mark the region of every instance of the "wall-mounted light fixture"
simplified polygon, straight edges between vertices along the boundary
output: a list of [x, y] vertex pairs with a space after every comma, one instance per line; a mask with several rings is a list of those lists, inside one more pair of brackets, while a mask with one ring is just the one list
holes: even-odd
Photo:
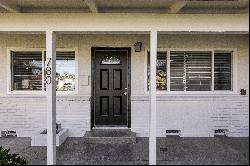
[[142, 50], [142, 42], [137, 42], [134, 44], [135, 52], [141, 52]]

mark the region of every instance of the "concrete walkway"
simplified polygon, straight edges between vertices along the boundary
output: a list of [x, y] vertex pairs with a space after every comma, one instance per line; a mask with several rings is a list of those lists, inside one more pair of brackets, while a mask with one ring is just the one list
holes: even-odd
[[[249, 138], [157, 138], [157, 164], [165, 165], [168, 164], [175, 164], [180, 165], [184, 164], [193, 165], [208, 165], [213, 164], [226, 165], [238, 165], [240, 164], [249, 165]], [[57, 164], [79, 165], [96, 164], [108, 164], [112, 165], [115, 164], [119, 165], [124, 164], [128, 165], [137, 164], [148, 164], [148, 138], [137, 138], [137, 144], [118, 144], [114, 145], [110, 144], [85, 144], [82, 138], [68, 138], [64, 144], [59, 148], [57, 150]], [[37, 165], [46, 164], [46, 147], [30, 147], [30, 138], [0, 138], [0, 146], [7, 148], [11, 148], [11, 152], [19, 154], [27, 160], [28, 164]]]

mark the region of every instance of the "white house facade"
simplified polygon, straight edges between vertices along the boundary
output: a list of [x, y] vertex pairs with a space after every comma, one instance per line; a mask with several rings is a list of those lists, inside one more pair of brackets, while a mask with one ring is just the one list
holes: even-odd
[[62, 128], [68, 129], [70, 137], [83, 137], [86, 131], [90, 131], [94, 128], [108, 128], [129, 129], [136, 133], [136, 137], [150, 137], [151, 157], [155, 155], [154, 147], [155, 137], [165, 137], [170, 132], [178, 132], [179, 137], [214, 137], [217, 132], [224, 131], [228, 137], [249, 137], [249, 40], [248, 1], [219, 2], [160, 1], [153, 3], [147, 0], [143, 2], [127, 1], [124, 6], [112, 0], [106, 2], [98, 1], [76, 1], [51, 4], [49, 1], [42, 3], [37, 2], [32, 4], [33, 0], [20, 2], [14, 1], [0, 1], [0, 127], [0, 131], [16, 131], [17, 137], [30, 137], [46, 128], [51, 139], [51, 147], [55, 148], [53, 143], [55, 123], [61, 124]]
[[[171, 91], [171, 84], [166, 85], [169, 81], [164, 84], [164, 90], [157, 91], [157, 136], [162, 137], [166, 136], [166, 130], [180, 130], [183, 137], [214, 137], [214, 129], [229, 129], [229, 135], [234, 136], [248, 136], [248, 95], [240, 95], [240, 89], [248, 89], [248, 35], [222, 34], [223, 35], [211, 34], [202, 35], [198, 34], [192, 35], [187, 34], [177, 35], [173, 35], [160, 35], [158, 43], [160, 55], [164, 54], [165, 64], [170, 57], [168, 56], [171, 51], [206, 53], [226, 52], [233, 52], [232, 71], [235, 71], [232, 80], [232, 87], [237, 85], [238, 90], [220, 91], [207, 91], [201, 92], [193, 91]], [[149, 93], [147, 89], [147, 63], [149, 36], [140, 34], [134, 35], [95, 35], [57, 35], [58, 50], [64, 52], [74, 52], [74, 64], [69, 64], [72, 69], [68, 69], [75, 74], [75, 88], [71, 91], [58, 92], [57, 101], [57, 122], [61, 123], [64, 127], [68, 128], [72, 137], [79, 137], [83, 136], [85, 131], [91, 130], [91, 104], [90, 100], [91, 94], [91, 50], [92, 46], [109, 47], [131, 47], [131, 129], [137, 133], [137, 136], [147, 137], [149, 130]], [[19, 35], [1, 34], [1, 124], [1, 130], [16, 130], [18, 135], [22, 137], [28, 137], [46, 127], [46, 91], [31, 91], [29, 86], [24, 87], [25, 79], [21, 81], [21, 88], [29, 90], [13, 90], [11, 76], [11, 66], [14, 63], [10, 53], [15, 53], [20, 54], [24, 52], [32, 53], [39, 52], [40, 58], [42, 62], [43, 51], [45, 51], [45, 35]], [[144, 50], [140, 52], [135, 52], [133, 44], [138, 41], [144, 43]], [[164, 72], [169, 71], [168, 64]], [[167, 81], [172, 79], [166, 76]]]

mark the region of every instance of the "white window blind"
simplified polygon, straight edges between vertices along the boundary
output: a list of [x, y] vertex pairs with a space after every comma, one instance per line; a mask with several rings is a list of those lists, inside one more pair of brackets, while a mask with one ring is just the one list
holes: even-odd
[[232, 53], [230, 52], [215, 52], [214, 55], [214, 90], [232, 90]]
[[170, 54], [170, 90], [173, 91], [211, 91], [212, 75], [211, 65], [212, 63], [212, 52], [208, 51], [171, 51]]
[[12, 84], [11, 89], [14, 90], [26, 90], [41, 91], [42, 89], [42, 52], [13, 52], [12, 50], [11, 55], [11, 62], [12, 74], [11, 72], [12, 78]]

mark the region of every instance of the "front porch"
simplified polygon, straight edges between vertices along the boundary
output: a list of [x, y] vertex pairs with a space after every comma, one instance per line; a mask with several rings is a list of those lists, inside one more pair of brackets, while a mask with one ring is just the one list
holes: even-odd
[[[0, 122], [0, 131], [11, 130], [16, 130], [18, 137], [29, 137], [46, 128], [49, 122], [60, 123], [62, 127], [69, 130], [69, 137], [82, 137], [84, 133], [92, 129], [91, 122], [91, 103], [92, 79], [94, 75], [91, 71], [91, 47], [131, 47], [131, 130], [139, 137], [136, 145], [92, 145], [84, 144], [82, 138], [71, 138], [57, 151], [58, 163], [68, 164], [93, 163], [110, 161], [113, 165], [120, 161], [122, 165], [129, 160], [129, 164], [147, 164], [149, 159], [148, 154], [150, 144], [145, 137], [149, 137], [151, 131], [156, 134], [150, 138], [166, 137], [166, 130], [179, 130], [179, 137], [214, 137], [214, 130], [223, 129], [229, 130], [229, 137], [248, 137], [248, 106], [249, 96], [239, 94], [240, 89], [247, 89], [248, 95], [248, 81], [246, 77], [248, 69], [248, 34], [238, 34], [214, 32], [209, 33], [191, 32], [169, 34], [161, 32], [152, 34], [139, 34], [135, 32], [125, 33], [112, 32], [99, 34], [95, 33], [59, 33], [55, 36], [57, 41], [52, 43], [51, 35], [39, 34], [11, 34], [7, 32], [0, 34], [2, 54], [0, 64], [3, 68], [0, 72], [2, 84], [0, 99], [0, 112], [5, 115]], [[75, 92], [58, 93], [51, 104], [57, 106], [53, 113], [53, 121], [47, 117], [53, 112], [47, 108], [52, 100], [46, 97], [46, 93], [52, 91], [45, 91], [42, 82], [40, 86], [40, 91], [18, 91], [18, 88], [31, 88], [25, 86], [26, 81], [20, 81], [21, 87], [13, 86], [15, 82], [11, 77], [15, 71], [10, 67], [14, 62], [14, 57], [26, 56], [22, 53], [26, 51], [32, 54], [39, 51], [41, 59], [45, 62], [46, 39], [48, 44], [47, 48], [54, 46], [62, 54], [75, 52], [74, 57], [75, 63], [74, 69], [76, 81]], [[232, 149], [232, 154], [220, 153], [217, 161], [216, 155], [220, 151], [227, 151], [229, 147], [221, 147], [218, 139], [208, 138], [200, 139], [182, 138], [165, 143], [157, 142], [157, 147], [151, 144], [152, 148], [156, 148], [158, 161], [162, 164], [193, 164], [203, 163], [207, 160], [213, 164], [232, 162], [232, 163], [245, 162], [245, 159], [238, 159], [227, 161], [226, 158], [233, 159], [236, 152]], [[171, 75], [175, 68], [171, 69], [175, 55], [179, 51], [181, 58], [183, 53], [194, 52], [206, 57], [205, 65], [209, 65], [211, 70], [204, 72], [210, 72], [209, 85], [210, 91], [206, 91], [206, 82], [195, 85], [199, 88], [205, 88], [195, 92], [183, 90], [175, 87], [174, 76]], [[214, 56], [222, 52], [229, 56], [228, 51], [232, 52], [231, 71], [234, 74], [229, 81], [233, 83], [228, 91], [215, 91], [214, 72]], [[26, 147], [20, 146], [28, 151], [23, 153], [31, 163], [37, 163], [36, 158], [41, 158], [38, 160], [46, 163], [46, 148], [30, 148], [30, 139], [24, 139]], [[149, 69], [155, 70], [157, 62], [163, 61], [163, 68], [158, 69], [157, 73], [164, 72], [160, 86], [151, 89], [155, 98], [151, 98], [149, 87]], [[139, 41], [143, 43], [143, 48], [141, 52], [135, 52], [134, 43]], [[172, 148], [171, 153], [165, 156], [165, 152], [159, 152], [164, 151], [169, 143]], [[152, 64], [148, 56], [153, 48], [155, 60]], [[195, 76], [201, 78], [207, 78], [202, 69], [196, 72], [202, 76]], [[158, 105], [152, 109], [152, 100]], [[208, 145], [203, 145], [207, 140], [212, 142]], [[196, 160], [202, 152], [201, 160]], [[27, 157], [32, 154], [39, 155], [34, 157]], [[157, 114], [151, 116], [152, 110]], [[111, 153], [111, 159], [106, 155]], [[150, 123], [154, 127], [150, 130]], [[156, 155], [155, 150], [150, 151]], [[149, 43], [155, 43], [153, 47]], [[200, 63], [201, 59], [195, 59]], [[160, 138], [165, 142], [166, 138]], [[208, 149], [210, 156], [206, 154]], [[45, 109], [49, 110], [47, 115]], [[151, 118], [156, 118], [157, 122]], [[77, 157], [72, 159], [72, 155]], [[69, 57], [74, 56], [70, 53]]]
[[[64, 4], [67, 12], [61, 13], [51, 8], [52, 3], [45, 7], [29, 10], [37, 13], [26, 13], [21, 4], [0, 3], [4, 11], [0, 17], [0, 131], [6, 134], [9, 130], [17, 133], [17, 137], [30, 137], [42, 130], [47, 129], [47, 164], [81, 164], [96, 163], [105, 164], [109, 161], [113, 164], [123, 164], [127, 161], [131, 164], [156, 164], [157, 157], [157, 162], [183, 164], [195, 162], [203, 163], [207, 160], [213, 164], [226, 163], [229, 158], [231, 163], [239, 161], [245, 163], [245, 159], [233, 158], [237, 155], [234, 149], [222, 147], [217, 139], [211, 138], [211, 144], [202, 144], [210, 142], [210, 138], [185, 139], [171, 140], [161, 145], [161, 141], [156, 143], [156, 138], [161, 136], [164, 143], [169, 131], [178, 131], [179, 137], [212, 137], [216, 135], [215, 131], [224, 131], [226, 136], [233, 137], [249, 137], [249, 131], [249, 95], [249, 62], [249, 40], [248, 3], [242, 2], [229, 5], [217, 4], [219, 8], [205, 11], [211, 14], [199, 14], [206, 6], [199, 6], [194, 10], [188, 12], [193, 6], [188, 2], [166, 4], [163, 2], [154, 7], [150, 3], [137, 5], [130, 2], [129, 12], [132, 8], [135, 13], [121, 12], [118, 4], [117, 13], [105, 13], [102, 6], [103, 15], [99, 13], [98, 5], [103, 6], [91, 0], [81, 7], [94, 13], [75, 13], [79, 8], [69, 13], [68, 7], [73, 4]], [[134, 145], [93, 145], [83, 144], [81, 137], [92, 128], [106, 123], [113, 126], [119, 124], [136, 133], [139, 141]], [[24, 138], [22, 148], [28, 160], [35, 164], [40, 161], [46, 165], [46, 148], [30, 148], [30, 139]], [[125, 57], [124, 52], [116, 56], [103, 54], [93, 58], [92, 48], [126, 48], [130, 51]], [[64, 129], [70, 131], [68, 141], [56, 151], [56, 123], [60, 123]], [[114, 64], [105, 64], [110, 57], [115, 60], [118, 56], [120, 69]], [[137, 52], [135, 48], [135, 43], [142, 43], [142, 49]], [[13, 144], [21, 142], [22, 138], [15, 138]], [[238, 6], [237, 14], [229, 8]], [[165, 156], [160, 150], [167, 152], [169, 147], [170, 153]], [[25, 13], [6, 13], [5, 10]], [[167, 4], [167, 10], [158, 10]], [[157, 13], [149, 13], [148, 8], [152, 12], [152, 6]], [[103, 63], [99, 63], [101, 59], [108, 59]], [[183, 14], [176, 14], [183, 8]], [[226, 7], [222, 12], [221, 6]]]
[[[170, 164], [185, 165], [212, 165], [219, 165], [223, 164], [228, 165], [249, 165], [249, 138], [228, 138], [224, 137], [206, 138], [173, 138], [169, 137], [167, 138], [157, 138], [157, 164], [162, 165]], [[85, 144], [83, 138], [68, 138], [64, 144], [57, 149], [57, 164], [70, 165], [76, 164], [77, 165], [105, 164], [116, 165], [127, 165], [138, 164], [143, 165], [148, 164], [148, 138], [143, 137], [141, 138], [137, 138], [137, 144]], [[30, 138], [0, 138], [0, 145], [6, 148], [10, 148], [12, 153], [18, 153], [27, 160], [29, 165], [37, 165], [39, 164], [46, 165], [46, 147], [30, 147]]]

